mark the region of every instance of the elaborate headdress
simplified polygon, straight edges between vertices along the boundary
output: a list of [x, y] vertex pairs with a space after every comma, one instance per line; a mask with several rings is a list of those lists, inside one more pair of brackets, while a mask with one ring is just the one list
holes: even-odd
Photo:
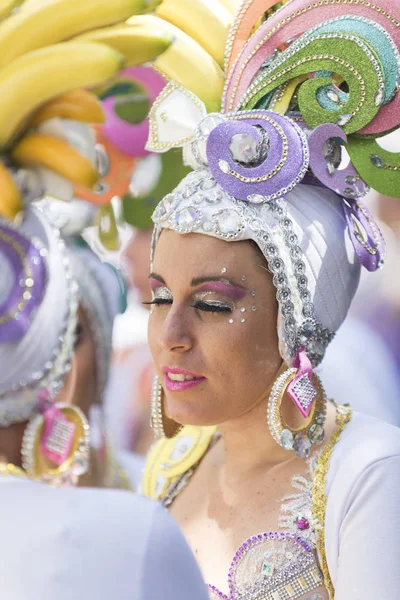
[[[282, 357], [291, 365], [302, 347], [314, 366], [321, 361], [326, 347], [345, 317], [358, 284], [361, 264], [371, 271], [382, 265], [385, 252], [384, 242], [377, 226], [361, 200], [371, 186], [386, 195], [398, 196], [398, 157], [382, 149], [377, 140], [400, 125], [398, 84], [399, 78], [400, 8], [388, 0], [373, 3], [362, 0], [291, 0], [276, 7], [273, 1], [243, 0], [227, 36], [224, 65], [224, 90], [221, 98], [222, 72], [216, 63], [204, 74], [205, 62], [198, 64], [200, 82], [209, 81], [204, 90], [193, 74], [196, 63], [193, 51], [156, 101], [150, 114], [151, 128], [147, 149], [162, 151], [182, 145], [186, 162], [196, 169], [155, 209], [154, 218], [159, 233], [163, 227], [183, 233], [199, 232], [229, 241], [249, 239], [256, 241], [267, 260], [276, 286], [280, 313], [280, 334]], [[204, 45], [205, 31], [197, 33], [197, 40]]]

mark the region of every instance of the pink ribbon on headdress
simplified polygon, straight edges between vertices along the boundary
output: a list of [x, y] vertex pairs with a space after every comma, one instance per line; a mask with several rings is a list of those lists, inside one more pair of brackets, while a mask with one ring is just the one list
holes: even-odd
[[305, 348], [301, 348], [298, 353], [292, 366], [298, 369], [298, 371], [295, 377], [288, 386], [287, 392], [289, 396], [296, 405], [305, 418], [309, 417], [313, 405], [317, 394], [312, 382], [312, 365], [306, 353]]

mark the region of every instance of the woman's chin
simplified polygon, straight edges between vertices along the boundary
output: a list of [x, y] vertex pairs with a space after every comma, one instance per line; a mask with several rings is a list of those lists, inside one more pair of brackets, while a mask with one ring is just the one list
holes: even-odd
[[182, 407], [181, 403], [173, 402], [167, 402], [167, 413], [168, 417], [181, 425], [187, 426], [188, 425], [200, 427], [217, 425], [221, 422], [216, 415], [204, 410], [204, 407], [195, 407], [186, 405]]

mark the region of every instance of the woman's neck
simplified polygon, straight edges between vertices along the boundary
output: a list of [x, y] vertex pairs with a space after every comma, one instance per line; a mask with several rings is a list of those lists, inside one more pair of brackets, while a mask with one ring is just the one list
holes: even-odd
[[220, 430], [222, 439], [219, 445], [218, 459], [225, 473], [226, 480], [233, 483], [237, 480], [243, 482], [246, 478], [269, 469], [279, 464], [295, 458], [294, 454], [285, 450], [276, 443], [269, 430], [267, 422], [267, 396], [248, 412], [240, 417], [221, 425]]
[[22, 465], [21, 449], [23, 436], [27, 423], [18, 423], [9, 427], [2, 429], [0, 433], [0, 461], [14, 464], [16, 466], [21, 467]]

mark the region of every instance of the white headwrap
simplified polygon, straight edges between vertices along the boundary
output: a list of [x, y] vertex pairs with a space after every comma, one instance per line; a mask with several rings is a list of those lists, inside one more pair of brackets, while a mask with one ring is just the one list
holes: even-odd
[[[76, 322], [77, 301], [76, 294], [77, 288], [72, 279], [68, 259], [64, 252], [64, 244], [56, 230], [51, 227], [44, 217], [37, 209], [30, 207], [26, 212], [23, 223], [17, 230], [33, 240], [40, 240], [42, 248], [41, 254], [45, 257], [47, 268], [47, 280], [44, 295], [40, 304], [33, 314], [29, 328], [20, 340], [0, 344], [0, 426], [7, 426], [14, 422], [28, 420], [38, 405], [37, 394], [42, 387], [50, 387], [55, 393], [60, 388], [68, 371], [73, 350]], [[8, 293], [9, 282], [0, 276], [0, 297]], [[20, 285], [16, 280], [13, 285]], [[8, 222], [3, 223], [12, 228]]]
[[153, 218], [157, 226], [154, 238], [153, 251], [161, 228], [172, 229], [180, 233], [197, 232], [223, 239], [227, 241], [251, 239], [256, 242], [267, 259], [276, 286], [280, 312], [278, 331], [281, 344], [281, 354], [288, 364], [292, 363], [300, 346], [306, 346], [308, 355], [314, 364], [318, 364], [322, 358], [327, 345], [345, 318], [359, 282], [360, 266], [355, 260], [354, 250], [348, 238], [346, 222], [342, 207], [342, 199], [330, 190], [303, 184], [298, 185], [281, 200], [257, 205], [236, 200], [222, 189], [207, 169], [190, 173], [173, 192], [165, 198], [155, 211]]

